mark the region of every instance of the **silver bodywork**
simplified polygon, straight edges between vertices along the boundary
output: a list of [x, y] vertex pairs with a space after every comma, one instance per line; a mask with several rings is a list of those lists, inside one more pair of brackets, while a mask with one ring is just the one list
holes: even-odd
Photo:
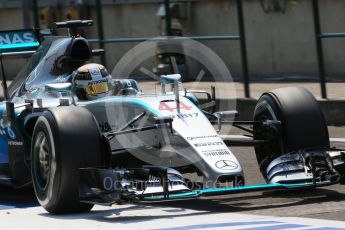
[[[81, 106], [86, 108], [93, 113], [103, 133], [111, 131], [115, 131], [126, 125], [130, 120], [144, 112], [147, 114], [133, 126], [137, 128], [152, 124], [152, 117], [164, 117], [168, 116], [173, 118], [172, 126], [173, 134], [166, 126], [158, 129], [126, 134], [117, 136], [109, 142], [115, 158], [118, 150], [127, 150], [127, 154], [131, 154], [148, 164], [163, 166], [172, 168], [187, 167], [193, 166], [200, 172], [204, 178], [204, 187], [215, 187], [219, 177], [227, 177], [232, 178], [243, 177], [243, 171], [239, 162], [217, 133], [208, 119], [201, 110], [188, 99], [181, 94], [179, 100], [181, 105], [179, 110], [176, 106], [175, 96], [172, 92], [163, 94], [150, 94], [146, 95], [142, 93], [132, 96], [110, 96], [96, 100], [90, 101], [79, 101], [72, 93], [47, 90], [52, 88], [55, 84], [50, 84], [35, 90], [35, 94], [28, 94], [23, 97], [15, 97], [13, 100], [17, 105], [31, 99], [35, 108], [47, 109], [53, 107], [64, 105], [75, 106]], [[108, 129], [103, 129], [105, 125]], [[163, 107], [161, 103], [165, 103]]]

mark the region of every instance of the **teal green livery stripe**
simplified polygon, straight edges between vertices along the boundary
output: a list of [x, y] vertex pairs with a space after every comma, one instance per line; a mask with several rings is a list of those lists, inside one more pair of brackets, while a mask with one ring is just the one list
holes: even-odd
[[149, 111], [154, 114], [159, 115], [160, 115], [160, 113], [156, 108], [155, 110], [152, 106], [145, 102], [141, 100], [134, 98], [125, 98], [121, 97], [123, 98], [101, 98], [96, 100], [84, 102], [78, 102], [78, 104], [82, 105], [86, 105], [103, 102], [120, 102], [129, 103], [133, 105], [136, 105]]
[[259, 184], [255, 185], [252, 185], [240, 187], [226, 188], [219, 188], [207, 189], [199, 190], [203, 196], [204, 193], [206, 195], [212, 193], [223, 192], [227, 192], [227, 191], [231, 192], [240, 191], [247, 191], [264, 189], [268, 189], [287, 188], [285, 189], [291, 188], [295, 188], [303, 186], [306, 186], [306, 184], [263, 184]]
[[[207, 196], [223, 194], [228, 194], [240, 192], [261, 191], [267, 190], [282, 189], [294, 189], [312, 186], [312, 184], [300, 183], [302, 184], [261, 184], [245, 186], [241, 187], [225, 188], [219, 188], [205, 189], [182, 193], [176, 194], [171, 194], [170, 193], [169, 198], [174, 199], [193, 198], [203, 196]], [[164, 199], [164, 196], [153, 196], [149, 197], [145, 197], [144, 200], [159, 200]]]
[[4, 44], [0, 45], [0, 50], [19, 49], [17, 48], [36, 48], [40, 45], [39, 44], [38, 42], [29, 42], [27, 43], [10, 44]]

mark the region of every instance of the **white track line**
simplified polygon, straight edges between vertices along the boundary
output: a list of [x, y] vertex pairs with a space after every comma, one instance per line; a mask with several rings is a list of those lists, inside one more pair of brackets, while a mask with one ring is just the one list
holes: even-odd
[[293, 217], [283, 217], [263, 216], [247, 214], [231, 213], [219, 213], [181, 208], [135, 205], [123, 205], [121, 206], [105, 207], [97, 206], [89, 213], [69, 215], [53, 215], [49, 214], [41, 207], [24, 208], [4, 210], [0, 210], [1, 230], [5, 230], [22, 229], [24, 225], [26, 229], [33, 229], [37, 230], [50, 228], [48, 230], [75, 229], [92, 230], [97, 229], [108, 230], [119, 229], [144, 229], [167, 230], [202, 229], [217, 229], [221, 230], [225, 229], [250, 230], [268, 230], [295, 229], [344, 230], [345, 223], [337, 221]]

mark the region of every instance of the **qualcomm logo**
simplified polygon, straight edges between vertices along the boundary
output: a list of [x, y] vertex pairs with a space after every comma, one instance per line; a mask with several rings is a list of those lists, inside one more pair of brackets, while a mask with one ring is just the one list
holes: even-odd
[[221, 161], [217, 161], [215, 165], [218, 169], [227, 170], [233, 170], [237, 168], [238, 168], [238, 166], [235, 162], [227, 160], [219, 160]]

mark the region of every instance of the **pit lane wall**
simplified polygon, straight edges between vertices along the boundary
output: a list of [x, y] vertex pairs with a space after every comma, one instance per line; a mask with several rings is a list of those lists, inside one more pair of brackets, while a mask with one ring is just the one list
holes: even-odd
[[[318, 73], [311, 0], [298, 0], [294, 7], [289, 2], [284, 13], [265, 13], [258, 1], [243, 0], [250, 75], [253, 80], [258, 80], [262, 77], [268, 78], [282, 76], [282, 80], [287, 76], [310, 76], [316, 80]], [[157, 14], [159, 6], [156, 0], [102, 0], [105, 38], [157, 36], [162, 32], [162, 24]], [[187, 4], [184, 19], [180, 20], [185, 35], [237, 35], [238, 31], [236, 4], [234, 0], [194, 0]], [[322, 29], [325, 32], [333, 32], [344, 31], [345, 17], [343, 10], [345, 6], [345, 0], [320, 0], [320, 9]], [[325, 64], [328, 76], [344, 76], [345, 53], [343, 49], [345, 42], [344, 37], [324, 41]], [[204, 43], [215, 51], [226, 63], [233, 75], [238, 76], [242, 75], [239, 43], [235, 41], [209, 41]], [[16, 29], [23, 28], [23, 13], [21, 7], [21, 0], [1, 0], [0, 5], [0, 30]], [[105, 45], [108, 68], [112, 68], [115, 64], [135, 43], [126, 43], [124, 44], [109, 44]], [[87, 9], [85, 17], [96, 20], [96, 8], [93, 1], [84, 0]], [[5, 64], [9, 75], [13, 76], [18, 69], [16, 63], [12, 60], [8, 60]], [[45, 8], [57, 2], [67, 2], [69, 1], [38, 0], [40, 6], [40, 13], [44, 13]], [[85, 31], [90, 38], [97, 38], [97, 26]], [[60, 17], [65, 20], [68, 8], [64, 7]], [[277, 0], [282, 4], [284, 0]]]

